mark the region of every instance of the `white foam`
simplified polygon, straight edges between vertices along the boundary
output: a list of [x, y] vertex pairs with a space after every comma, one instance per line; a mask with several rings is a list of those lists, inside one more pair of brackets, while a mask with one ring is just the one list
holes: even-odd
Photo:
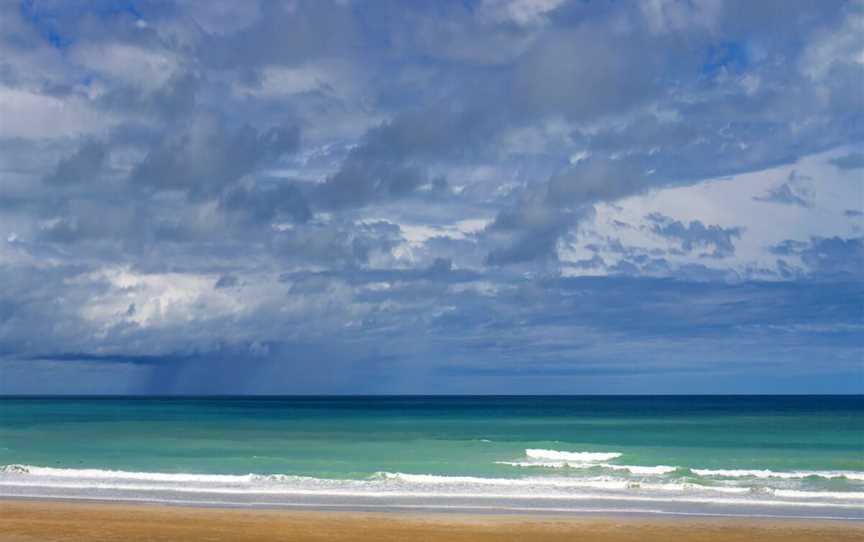
[[677, 467], [664, 465], [650, 466], [617, 465], [604, 465], [604, 467], [609, 469], [627, 471], [633, 474], [646, 475], [657, 475], [668, 474], [674, 472], [679, 469]]
[[829, 499], [852, 500], [864, 500], [864, 492], [849, 492], [811, 491], [777, 489], [773, 491], [773, 495], [777, 497], [782, 497], [798, 499]]
[[464, 476], [447, 476], [424, 474], [416, 474], [381, 472], [375, 476], [388, 480], [393, 480], [411, 484], [445, 486], [476, 486], [552, 488], [589, 488], [613, 490], [627, 489], [629, 483], [625, 480], [615, 480], [607, 478], [583, 479], [561, 478], [488, 478]]
[[829, 479], [838, 478], [844, 478], [850, 480], [855, 480], [864, 481], [864, 472], [854, 471], [780, 471], [748, 469], [689, 469], [695, 474], [706, 477], [716, 477], [743, 478], [747, 477], [758, 478], [801, 479], [811, 477], [817, 477]]
[[505, 478], [488, 478], [461, 476], [446, 476], [423, 474], [414, 474], [381, 472], [377, 474], [383, 478], [416, 484], [443, 485], [476, 485], [481, 486], [547, 488], [574, 489], [587, 488], [606, 490], [639, 490], [662, 491], [684, 491], [697, 490], [717, 491], [725, 493], [748, 493], [748, 488], [706, 487], [693, 484], [673, 483], [643, 483], [617, 478], [606, 477], [580, 478], [549, 477]]
[[[93, 469], [68, 469], [22, 465], [0, 466], [0, 495], [20, 496], [22, 492], [38, 491], [45, 495], [91, 494], [128, 496], [129, 492], [139, 495], [183, 494], [212, 495], [239, 495], [257, 499], [267, 495], [288, 499], [334, 497], [407, 499], [426, 498], [459, 499], [553, 500], [572, 501], [619, 499], [625, 501], [732, 504], [770, 506], [790, 505], [801, 506], [832, 506], [862, 508], [864, 492], [821, 491], [737, 486], [710, 486], [659, 479], [630, 480], [612, 474], [603, 476], [545, 476], [514, 478], [491, 478], [393, 472], [380, 472], [363, 480], [327, 479], [289, 475], [213, 475], [181, 473], [136, 472]], [[634, 468], [626, 465], [614, 465], [621, 468]]]
[[495, 463], [506, 465], [520, 467], [570, 468], [577, 469], [594, 469], [599, 468], [620, 471], [626, 471], [632, 474], [643, 475], [661, 475], [675, 472], [679, 468], [672, 466], [661, 465], [655, 466], [619, 465], [604, 463], [589, 463], [566, 461], [498, 461]]
[[613, 452], [570, 452], [554, 450], [540, 449], [526, 449], [525, 452], [526, 457], [534, 459], [539, 459], [580, 462], [600, 462], [613, 460], [621, 456], [621, 453]]
[[[668, 465], [646, 466], [610, 464], [598, 456], [618, 456], [622, 454], [592, 454], [596, 459], [584, 459], [570, 460], [564, 459], [540, 460], [541, 454], [525, 454], [536, 459], [513, 461], [495, 461], [498, 464], [520, 467], [564, 468], [581, 469], [596, 469], [600, 468], [618, 471], [624, 471], [637, 475], [659, 475], [670, 474], [682, 468]], [[747, 478], [753, 478], [766, 479], [770, 478], [787, 479], [803, 479], [811, 477], [816, 477], [828, 479], [838, 479], [843, 478], [856, 481], [864, 481], [864, 472], [858, 471], [810, 471], [806, 470], [790, 471], [775, 471], [764, 469], [695, 469], [688, 469], [691, 473], [704, 477]], [[583, 452], [576, 452], [572, 454], [579, 456]], [[526, 452], [537, 452], [537, 450], [526, 450]], [[551, 451], [540, 450], [540, 452], [555, 452]]]

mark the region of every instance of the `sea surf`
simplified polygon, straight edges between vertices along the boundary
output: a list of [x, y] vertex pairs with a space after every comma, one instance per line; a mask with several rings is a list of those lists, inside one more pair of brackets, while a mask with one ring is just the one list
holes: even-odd
[[864, 454], [862, 418], [864, 403], [860, 397], [485, 397], [73, 398], [0, 398], [0, 497], [103, 500], [198, 505], [367, 509], [412, 509], [505, 512], [682, 514], [849, 519], [864, 520]]

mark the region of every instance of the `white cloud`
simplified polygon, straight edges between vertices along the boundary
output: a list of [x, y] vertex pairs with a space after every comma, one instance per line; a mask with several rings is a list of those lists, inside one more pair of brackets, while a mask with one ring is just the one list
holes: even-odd
[[799, 63], [799, 68], [802, 73], [815, 80], [822, 80], [835, 64], [842, 63], [864, 64], [864, 8], [864, 3], [859, 3], [844, 19], [843, 25], [839, 28], [833, 28], [822, 31], [815, 40], [809, 44]]
[[247, 306], [247, 302], [228, 290], [214, 289], [215, 278], [207, 275], [176, 273], [142, 274], [126, 268], [110, 268], [74, 280], [97, 281], [102, 280], [108, 282], [109, 288], [105, 293], [93, 297], [81, 310], [83, 318], [102, 326], [107, 327], [124, 322], [134, 323], [142, 327], [163, 326], [218, 317], [241, 312]]
[[120, 43], [109, 43], [107, 44], [92, 44], [84, 45], [75, 49], [72, 55], [73, 60], [79, 64], [103, 76], [112, 78], [148, 91], [152, 91], [161, 87], [178, 71], [179, 61], [173, 54], [164, 50], [152, 50]]
[[413, 224], [403, 223], [399, 224], [401, 230], [408, 243], [413, 246], [420, 246], [428, 240], [434, 237], [444, 237], [452, 239], [465, 239], [471, 235], [484, 229], [490, 221], [489, 219], [476, 218], [478, 219], [466, 219], [450, 224]]
[[[837, 149], [805, 157], [795, 163], [727, 178], [709, 180], [695, 185], [663, 189], [642, 195], [630, 197], [615, 203], [598, 205], [594, 219], [582, 225], [577, 245], [563, 248], [558, 256], [569, 263], [589, 259], [594, 254], [583, 247], [588, 243], [603, 245], [607, 238], [618, 239], [625, 247], [634, 247], [646, 253], [656, 249], [664, 251], [663, 257], [675, 264], [699, 264], [719, 270], [729, 270], [744, 274], [755, 268], [775, 269], [777, 256], [770, 251], [771, 247], [789, 239], [808, 241], [812, 237], [848, 237], [856, 235], [855, 224], [844, 215], [845, 211], [860, 204], [862, 198], [860, 180], [855, 180], [854, 172], [838, 171], [827, 160], [844, 154], [849, 149]], [[707, 226], [716, 225], [725, 228], [742, 228], [741, 237], [734, 240], [735, 254], [723, 259], [699, 258], [699, 250], [689, 254], [665, 254], [675, 243], [652, 234], [644, 218], [651, 213], [659, 213], [686, 224], [698, 220]], [[810, 207], [771, 204], [755, 199], [790, 177], [807, 184], [814, 202]], [[621, 255], [608, 249], [599, 254], [611, 266], [621, 260]], [[568, 274], [596, 274], [602, 270], [593, 269], [588, 271], [568, 271]]]
[[514, 22], [520, 25], [535, 25], [545, 23], [547, 13], [563, 4], [566, 0], [484, 0], [479, 9], [479, 16], [483, 19], [495, 22]]
[[101, 133], [119, 120], [114, 115], [96, 109], [87, 97], [74, 95], [63, 98], [16, 88], [0, 86], [0, 137], [33, 139], [57, 137], [72, 137]]
[[259, 15], [259, 7], [257, 2], [229, 0], [208, 0], [204, 2], [188, 2], [180, 4], [181, 8], [185, 9], [192, 19], [208, 32], [218, 34], [230, 34], [251, 25]]
[[699, 28], [712, 28], [722, 12], [723, 4], [721, 0], [705, 0], [697, 2], [688, 2], [676, 0], [644, 0], [638, 3], [643, 14], [653, 32], [662, 33]]

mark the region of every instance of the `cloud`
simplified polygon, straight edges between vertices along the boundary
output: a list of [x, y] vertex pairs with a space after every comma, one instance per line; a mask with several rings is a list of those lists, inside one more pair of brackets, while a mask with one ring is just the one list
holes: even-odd
[[611, 25], [582, 25], [568, 30], [550, 31], [538, 39], [515, 66], [512, 83], [512, 98], [511, 107], [526, 114], [564, 114], [577, 119], [591, 119], [613, 111], [620, 114], [637, 105], [645, 103], [662, 92], [659, 83], [665, 67], [661, 56], [657, 55], [657, 49], [638, 32], [631, 32], [628, 40], [621, 39], [623, 30]]
[[223, 125], [221, 121], [207, 117], [199, 117], [189, 126], [156, 144], [131, 173], [130, 181], [133, 185], [158, 190], [182, 189], [197, 195], [210, 195], [251, 172], [265, 160], [272, 160], [297, 149], [299, 142], [299, 131], [295, 128], [276, 127], [260, 132], [249, 126], [233, 130]]
[[818, 277], [831, 278], [858, 279], [864, 269], [864, 238], [848, 238], [834, 237], [826, 238], [814, 237], [807, 241], [788, 240], [773, 247], [772, 251], [778, 255], [799, 257], [808, 272]]
[[819, 238], [811, 240], [811, 245], [799, 253], [804, 264], [808, 266], [813, 272], [825, 276], [835, 275], [855, 277], [860, 277], [864, 264], [864, 238], [843, 239], [838, 237], [820, 239]]
[[77, 353], [48, 353], [29, 358], [34, 361], [83, 362], [91, 362], [109, 364], [128, 364], [148, 366], [166, 363], [178, 363], [192, 359], [194, 356], [184, 356], [170, 355], [166, 356], [148, 355], [127, 355], [119, 354], [115, 355], [107, 354]]
[[0, 117], [4, 118], [0, 126], [0, 136], [7, 138], [19, 138], [31, 139], [53, 137], [71, 137], [101, 135], [106, 129], [117, 124], [118, 119], [100, 113], [93, 100], [85, 96], [72, 95], [63, 99], [53, 96], [21, 89], [0, 86]]
[[93, 182], [98, 179], [108, 157], [108, 151], [103, 143], [96, 141], [86, 141], [74, 154], [60, 161], [52, 174], [45, 178], [45, 182], [49, 184], [58, 185]]
[[753, 198], [756, 201], [775, 203], [790, 205], [795, 205], [807, 208], [812, 206], [808, 189], [798, 186], [804, 181], [810, 181], [810, 177], [803, 177], [799, 175], [793, 170], [789, 175], [787, 181], [768, 190], [766, 194], [762, 196], [757, 196]]
[[498, 23], [511, 22], [521, 25], [533, 25], [542, 24], [548, 21], [547, 14], [563, 4], [565, 0], [484, 0], [479, 7], [479, 16]]
[[233, 288], [239, 284], [239, 280], [236, 276], [228, 275], [224, 275], [219, 278], [213, 288], [219, 289], [228, 288]]
[[430, 109], [399, 114], [392, 120], [370, 130], [359, 144], [350, 150], [337, 171], [315, 187], [312, 197], [319, 206], [325, 209], [341, 209], [362, 206], [378, 201], [395, 198], [402, 198], [425, 191], [432, 194], [446, 190], [446, 179], [430, 175], [428, 169], [435, 162], [469, 155], [475, 148], [484, 146], [483, 136], [488, 130], [489, 117], [444, 109]]
[[794, 392], [821, 378], [826, 387], [845, 386], [860, 340], [854, 334], [860, 315], [847, 301], [860, 294], [860, 230], [848, 173], [861, 165], [860, 6], [854, 2], [562, 2], [558, 0], [506, 0], [419, 2], [357, 1], [214, 2], [141, 2], [128, 6], [42, 2], [0, 6], [0, 356], [3, 390], [37, 390], [99, 392], [453, 392], [665, 390], [671, 373], [704, 391], [733, 391], [783, 369]]
[[843, 170], [851, 170], [864, 168], [864, 153], [851, 153], [829, 160], [833, 165]]
[[797, 205], [803, 207], [811, 207], [811, 203], [801, 195], [797, 194], [789, 184], [785, 183], [771, 189], [763, 196], [759, 196], [752, 198], [756, 201], [759, 201], [792, 205]]
[[486, 227], [485, 233], [498, 247], [491, 250], [486, 258], [489, 265], [503, 265], [530, 262], [540, 259], [557, 258], [556, 248], [558, 240], [562, 233], [575, 222], [577, 215], [547, 206], [545, 201], [539, 200], [532, 195], [521, 201], [514, 210], [506, 210], [499, 212], [494, 221]]
[[232, 33], [218, 33], [205, 36], [198, 46], [201, 61], [215, 69], [227, 69], [248, 70], [269, 64], [286, 65], [296, 65], [314, 58], [339, 54], [350, 54], [351, 46], [356, 43], [356, 21], [350, 17], [350, 4], [336, 1], [304, 1], [289, 4], [266, 2], [259, 4], [257, 17], [249, 24]]
[[646, 218], [652, 223], [651, 231], [656, 234], [679, 242], [683, 251], [691, 252], [698, 247], [713, 248], [713, 252], [706, 255], [715, 258], [723, 258], [734, 254], [735, 250], [733, 239], [741, 237], [742, 229], [737, 227], [725, 228], [715, 225], [706, 226], [700, 221], [691, 221], [688, 225], [657, 213], [653, 213]]
[[221, 196], [220, 205], [232, 218], [242, 221], [267, 225], [283, 222], [306, 222], [312, 217], [312, 213], [307, 202], [300, 189], [295, 185], [280, 183], [275, 183], [270, 186], [255, 185], [251, 186], [234, 186], [225, 190]]

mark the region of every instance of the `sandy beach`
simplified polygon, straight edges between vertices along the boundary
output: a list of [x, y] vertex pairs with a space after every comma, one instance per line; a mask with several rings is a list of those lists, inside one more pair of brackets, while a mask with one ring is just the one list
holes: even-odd
[[851, 541], [864, 539], [864, 524], [847, 522], [716, 518], [581, 517], [378, 513], [194, 508], [96, 503], [25, 501], [1, 501], [0, 506], [0, 542], [37, 541], [41, 542], [176, 541], [336, 541], [487, 541], [518, 540], [528, 542], [572, 540], [605, 542], [696, 541]]

